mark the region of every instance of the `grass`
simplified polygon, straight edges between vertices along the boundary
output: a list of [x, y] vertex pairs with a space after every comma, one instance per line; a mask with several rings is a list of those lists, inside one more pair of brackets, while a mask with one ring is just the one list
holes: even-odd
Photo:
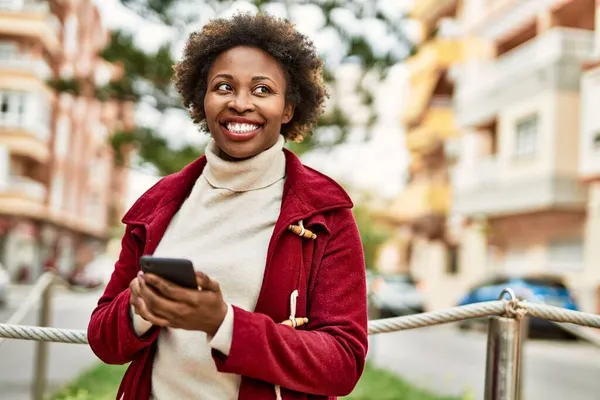
[[[456, 397], [445, 397], [436, 395], [426, 390], [418, 388], [404, 381], [392, 372], [368, 365], [359, 383], [352, 394], [346, 397], [347, 400], [460, 400]], [[127, 366], [112, 366], [99, 364], [81, 375], [75, 380], [52, 396], [51, 400], [114, 400], [121, 379]]]
[[405, 381], [392, 372], [367, 364], [361, 379], [352, 394], [346, 397], [347, 400], [463, 400], [462, 398], [442, 396], [434, 394], [429, 391], [417, 387]]

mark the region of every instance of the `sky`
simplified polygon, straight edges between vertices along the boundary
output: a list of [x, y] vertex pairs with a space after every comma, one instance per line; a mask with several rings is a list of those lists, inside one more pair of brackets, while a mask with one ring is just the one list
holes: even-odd
[[[392, 198], [400, 192], [405, 182], [408, 157], [404, 145], [404, 131], [400, 123], [400, 111], [406, 98], [406, 70], [401, 64], [391, 70], [386, 81], [376, 85], [374, 89], [376, 108], [379, 118], [378, 124], [373, 128], [370, 141], [365, 142], [361, 135], [351, 138], [348, 143], [338, 146], [332, 151], [315, 151], [302, 157], [304, 163], [359, 190], [369, 191], [386, 198]], [[95, 0], [107, 28], [124, 28], [130, 30], [133, 26], [137, 45], [149, 51], [156, 49], [166, 40], [186, 37], [189, 32], [196, 30], [215, 15], [210, 9], [201, 9], [191, 0], [186, 5], [194, 5], [193, 10], [199, 17], [199, 22], [186, 25], [187, 32], [176, 32], [161, 25], [150, 23], [124, 7], [116, 0]], [[333, 33], [323, 28], [323, 17], [317, 7], [303, 5], [292, 9], [293, 20], [298, 30], [310, 37], [319, 51], [330, 64], [336, 64], [340, 56], [339, 43]], [[174, 112], [170, 115], [160, 114], [150, 107], [141, 107], [138, 111], [138, 121], [169, 127], [163, 131], [173, 145], [189, 142], [201, 144], [208, 138], [196, 129], [182, 113]], [[377, 50], [386, 51], [393, 46], [394, 40], [386, 35], [377, 24], [371, 21], [356, 21], [352, 13], [342, 10], [334, 16], [337, 22], [352, 32], [366, 33], [369, 41]], [[152, 172], [133, 170], [131, 174], [127, 205], [131, 204], [158, 179]], [[411, 5], [411, 0], [379, 0], [380, 7], [386, 14], [397, 15]], [[348, 88], [347, 82], [356, 76], [355, 66], [343, 66], [336, 71], [341, 89]], [[245, 1], [237, 1], [225, 15], [230, 15], [237, 11], [253, 11], [253, 6]], [[179, 60], [183, 43], [182, 39], [174, 48], [175, 59]], [[267, 11], [283, 17], [283, 8], [275, 6]], [[351, 108], [353, 94], [349, 92], [342, 96]]]

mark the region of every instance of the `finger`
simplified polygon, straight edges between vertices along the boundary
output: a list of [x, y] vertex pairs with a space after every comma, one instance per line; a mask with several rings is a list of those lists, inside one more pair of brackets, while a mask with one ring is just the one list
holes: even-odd
[[140, 289], [139, 278], [135, 278], [130, 284], [130, 290], [132, 294], [138, 297], [139, 297], [140, 293]]
[[170, 326], [169, 320], [163, 317], [157, 315], [151, 311], [143, 299], [139, 298], [135, 306], [136, 313], [142, 317], [145, 320], [157, 326], [166, 327]]
[[198, 287], [202, 289], [203, 290], [207, 290], [215, 292], [219, 292], [220, 291], [220, 287], [219, 283], [215, 280], [212, 279], [207, 275], [202, 272], [198, 271], [196, 271], [196, 281], [198, 285]]
[[142, 280], [147, 284], [152, 286], [159, 294], [165, 298], [170, 299], [176, 301], [183, 301], [188, 298], [190, 294], [188, 293], [190, 290], [177, 285], [154, 274], [148, 273], [150, 274], [144, 274]]
[[162, 296], [152, 287], [145, 282], [145, 280], [140, 280], [140, 296], [146, 305], [148, 309], [152, 310], [153, 314], [168, 319], [174, 315], [177, 315], [177, 309], [180, 304], [170, 299], [168, 299]]

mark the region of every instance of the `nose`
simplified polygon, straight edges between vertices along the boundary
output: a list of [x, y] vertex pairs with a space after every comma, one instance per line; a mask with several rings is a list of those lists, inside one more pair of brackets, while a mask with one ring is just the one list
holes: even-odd
[[229, 102], [229, 108], [236, 111], [236, 112], [241, 114], [247, 112], [254, 110], [254, 105], [252, 102], [251, 96], [243, 91], [238, 91], [235, 95], [233, 99]]

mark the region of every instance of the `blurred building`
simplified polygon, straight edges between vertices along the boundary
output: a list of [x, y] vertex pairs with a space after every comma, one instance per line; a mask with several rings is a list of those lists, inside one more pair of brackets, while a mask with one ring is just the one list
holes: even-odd
[[15, 0], [0, 0], [0, 261], [13, 276], [28, 275], [32, 278], [39, 274], [42, 265], [55, 256], [60, 269], [71, 269], [79, 251], [92, 243], [102, 249], [107, 240], [116, 215], [122, 215], [126, 170], [115, 167], [114, 156], [109, 140], [110, 133], [132, 122], [133, 108], [111, 100], [99, 99], [94, 89], [119, 76], [119, 70], [100, 58], [99, 54], [110, 38], [103, 26], [98, 10], [91, 0], [49, 1]]
[[[452, 102], [455, 89], [450, 74], [450, 68], [463, 60], [465, 49], [464, 38], [460, 36], [455, 19], [460, 1], [416, 1], [410, 15], [421, 22], [421, 37], [417, 53], [409, 58], [406, 63], [409, 75], [409, 97], [403, 110], [402, 121], [406, 129], [406, 145], [411, 158], [406, 188], [383, 214], [389, 223], [401, 227], [385, 247], [386, 272], [392, 272], [391, 260], [396, 260], [396, 272], [410, 271], [418, 278], [428, 281], [427, 291], [435, 289], [436, 285], [430, 285], [438, 276], [455, 271], [457, 267], [457, 246], [447, 239], [446, 222], [451, 204], [449, 167], [453, 162], [453, 155], [448, 151], [450, 145], [456, 142], [460, 132], [454, 113]], [[392, 257], [395, 249], [396, 257]]]
[[[427, 280], [429, 305], [433, 308], [453, 306], [471, 285], [496, 274], [550, 274], [563, 276], [578, 295], [581, 306], [587, 311], [597, 311], [600, 280], [600, 97], [600, 23], [599, 4], [593, 0], [556, 0], [540, 1], [486, 0], [440, 1], [417, 0], [411, 15], [422, 22], [424, 39], [407, 64], [410, 71], [409, 106], [405, 112], [406, 142], [412, 154], [411, 180], [388, 217], [396, 223], [412, 228], [410, 270]], [[444, 26], [452, 26], [454, 38], [444, 40]]]

